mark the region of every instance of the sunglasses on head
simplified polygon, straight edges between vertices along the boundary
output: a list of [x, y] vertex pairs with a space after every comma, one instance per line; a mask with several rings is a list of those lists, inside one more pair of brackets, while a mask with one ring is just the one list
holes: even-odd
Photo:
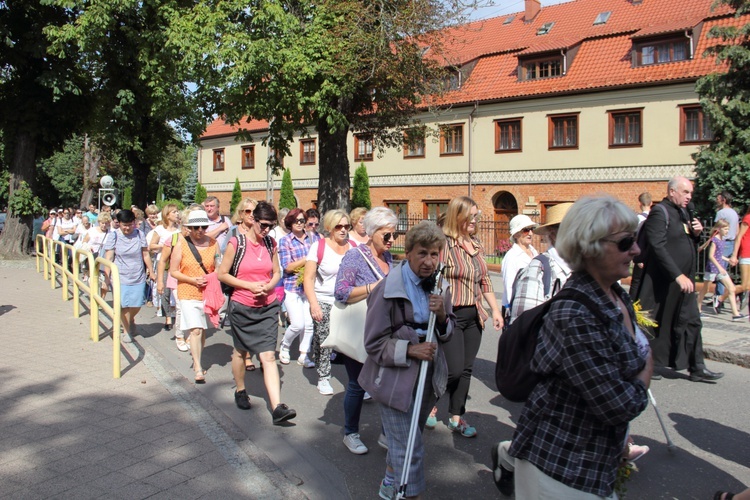
[[267, 223], [259, 222], [259, 224], [261, 231], [269, 230], [274, 228], [276, 224], [274, 223]]
[[632, 247], [636, 240], [635, 235], [631, 235], [623, 238], [619, 240], [603, 239], [601, 240], [615, 244], [616, 244], [617, 248], [620, 252], [625, 252], [629, 251]]
[[347, 231], [348, 231], [353, 227], [349, 224], [339, 224], [334, 227], [334, 231], [340, 231], [343, 229]]
[[384, 243], [388, 243], [389, 242], [393, 239], [394, 240], [399, 236], [398, 233], [394, 232], [392, 233], [383, 233], [383, 239]]

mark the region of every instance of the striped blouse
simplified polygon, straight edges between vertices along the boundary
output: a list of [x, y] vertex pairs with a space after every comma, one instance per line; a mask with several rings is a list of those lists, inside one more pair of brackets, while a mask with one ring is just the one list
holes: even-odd
[[472, 239], [474, 250], [471, 254], [453, 238], [447, 237], [444, 275], [450, 284], [453, 300], [453, 307], [476, 306], [482, 327], [489, 315], [482, 302], [483, 294], [488, 292], [492, 293], [493, 289], [488, 272], [487, 264], [484, 259], [484, 252], [479, 241]]

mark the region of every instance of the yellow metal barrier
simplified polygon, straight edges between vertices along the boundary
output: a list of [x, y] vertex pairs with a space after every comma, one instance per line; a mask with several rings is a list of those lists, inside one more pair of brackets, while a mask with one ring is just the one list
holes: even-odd
[[[56, 287], [57, 272], [59, 271], [61, 279], [63, 301], [70, 299], [69, 284], [72, 284], [73, 305], [74, 317], [80, 317], [81, 289], [90, 296], [90, 334], [92, 341], [99, 342], [99, 312], [100, 308], [111, 318], [113, 327], [113, 378], [121, 378], [120, 352], [121, 348], [121, 296], [119, 270], [115, 264], [101, 257], [94, 258], [93, 254], [88, 250], [76, 248], [69, 244], [47, 238], [43, 235], [38, 235], [35, 240], [35, 245], [37, 264], [37, 271], [43, 270], [45, 280], [49, 278], [52, 290]], [[111, 306], [101, 294], [99, 279], [101, 268], [108, 268], [110, 272], [110, 280], [113, 299]], [[79, 275], [79, 262], [81, 256], [88, 261], [89, 275], [88, 283], [84, 282]], [[61, 263], [56, 262], [56, 256], [58, 248], [61, 256]], [[72, 269], [69, 269], [69, 254], [71, 257]], [[42, 259], [43, 265], [39, 264]]]

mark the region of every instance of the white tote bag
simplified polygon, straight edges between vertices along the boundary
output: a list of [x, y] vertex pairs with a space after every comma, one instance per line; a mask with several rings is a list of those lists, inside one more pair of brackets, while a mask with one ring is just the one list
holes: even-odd
[[[346, 304], [336, 301], [330, 313], [330, 323], [329, 334], [321, 347], [331, 348], [363, 364], [367, 357], [364, 344], [364, 331], [367, 309], [367, 303], [364, 299], [356, 303]], [[382, 272], [376, 268], [358, 247], [358, 250], [377, 276], [383, 276]]]

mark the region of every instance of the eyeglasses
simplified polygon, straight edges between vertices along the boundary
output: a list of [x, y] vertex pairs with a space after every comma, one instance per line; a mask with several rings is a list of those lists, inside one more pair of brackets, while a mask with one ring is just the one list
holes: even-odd
[[261, 231], [264, 231], [273, 229], [276, 225], [275, 223], [268, 223], [258, 222], [258, 223], [260, 227]]
[[207, 230], [208, 226], [191, 226], [190, 229], [192, 230], [196, 230], [200, 229], [203, 230]]
[[307, 225], [307, 227], [319, 227], [319, 222], [308, 222]]
[[253, 209], [244, 209], [243, 211], [246, 215], [251, 214], [253, 213]]
[[339, 224], [334, 227], [334, 231], [340, 231], [344, 228], [347, 232], [348, 231], [353, 227], [349, 224]]
[[600, 241], [604, 241], [616, 244], [617, 248], [620, 252], [628, 252], [632, 247], [636, 240], [635, 235], [631, 235], [623, 238], [619, 240], [613, 240], [604, 238]]
[[391, 241], [391, 239], [395, 240], [399, 235], [398, 233], [394, 232], [392, 233], [383, 233], [383, 239], [384, 243], [387, 243]]
[[301, 219], [296, 219], [295, 218], [294, 223], [299, 224], [303, 224], [305, 223], [305, 219], [303, 218], [299, 218]]

